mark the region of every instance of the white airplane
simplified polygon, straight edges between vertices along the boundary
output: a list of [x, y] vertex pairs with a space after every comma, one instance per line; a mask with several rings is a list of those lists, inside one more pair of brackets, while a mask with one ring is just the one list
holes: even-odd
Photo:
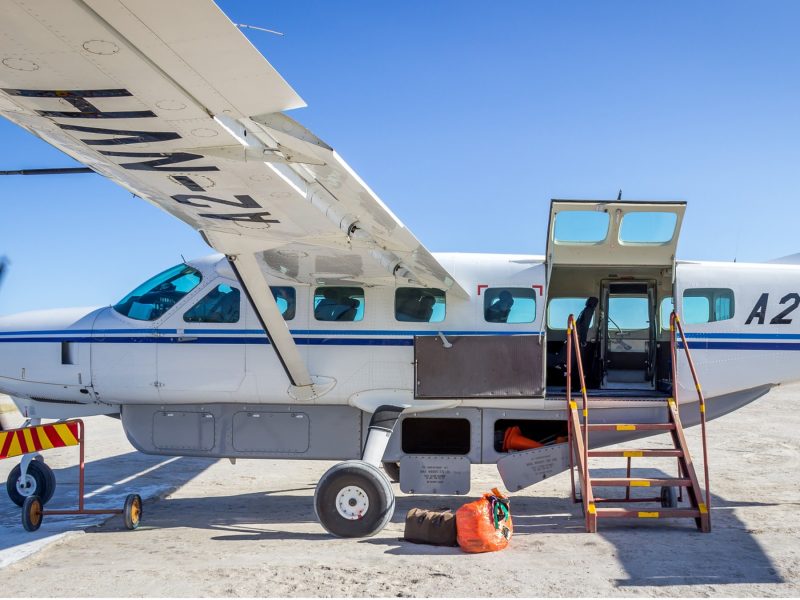
[[[380, 463], [411, 493], [469, 493], [470, 464], [504, 463], [503, 433], [516, 424], [525, 437], [546, 444], [565, 434], [564, 371], [567, 315], [575, 313], [595, 422], [663, 421], [663, 399], [678, 392], [686, 425], [698, 422], [696, 388], [682, 357], [672, 382], [668, 318], [674, 307], [685, 324], [712, 418], [740, 408], [777, 385], [800, 378], [800, 266], [675, 261], [675, 253], [686, 205], [682, 202], [552, 201], [546, 255], [431, 254], [329, 146], [283, 112], [303, 106], [303, 101], [212, 2], [174, 3], [152, 0], [2, 0], [0, 30], [0, 113], [102, 175], [194, 227], [219, 254], [166, 269], [110, 307], [24, 313], [0, 319], [0, 391], [10, 395], [29, 422], [117, 413], [134, 448], [149, 454], [235, 458], [341, 459], [320, 479], [314, 498], [320, 523], [335, 536], [365, 536], [379, 531], [393, 515], [393, 491]], [[29, 452], [7, 482], [13, 500], [53, 494], [47, 467]], [[505, 486], [515, 490], [565, 468], [563, 443], [555, 445], [561, 457], [546, 471], [505, 469]], [[594, 436], [594, 446], [622, 441], [624, 433]]]

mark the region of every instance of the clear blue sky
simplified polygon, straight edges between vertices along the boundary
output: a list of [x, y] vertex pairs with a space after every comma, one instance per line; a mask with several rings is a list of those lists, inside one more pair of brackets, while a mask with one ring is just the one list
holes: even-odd
[[[468, 2], [464, 1], [344, 2], [250, 2], [227, 0], [220, 5], [237, 22], [278, 29], [285, 38], [248, 30], [247, 35], [309, 104], [291, 115], [332, 145], [432, 251], [543, 253], [550, 198], [614, 198], [621, 187], [625, 199], [684, 199], [689, 205], [679, 248], [679, 258], [760, 261], [800, 251], [800, 47], [799, 2]], [[211, 253], [196, 233], [184, 224], [95, 175], [36, 178], [0, 178], [0, 252], [13, 262], [0, 291], [0, 314], [40, 308], [113, 303], [153, 273], [187, 258]], [[73, 161], [3, 119], [0, 123], [0, 169], [69, 166]]]

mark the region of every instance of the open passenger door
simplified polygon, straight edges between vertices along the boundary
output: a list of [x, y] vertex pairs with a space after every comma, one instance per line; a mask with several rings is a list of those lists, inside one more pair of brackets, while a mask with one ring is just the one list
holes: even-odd
[[666, 377], [668, 355], [663, 352], [663, 335], [657, 324], [659, 303], [663, 298], [672, 296], [677, 243], [686, 206], [685, 202], [552, 200], [551, 204], [547, 246], [547, 330], [549, 386], [558, 387], [564, 382], [566, 321], [568, 313], [573, 313], [578, 327], [579, 345], [590, 388], [623, 391], [627, 393], [654, 392], [664, 387], [660, 380]]

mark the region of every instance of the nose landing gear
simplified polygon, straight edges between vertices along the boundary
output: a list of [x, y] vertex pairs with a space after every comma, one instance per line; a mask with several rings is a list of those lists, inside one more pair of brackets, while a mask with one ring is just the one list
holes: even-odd
[[[46, 504], [52, 497], [56, 488], [56, 478], [51, 468], [40, 459], [32, 459], [25, 457], [21, 463], [13, 468], [6, 481], [6, 488], [9, 498], [18, 506], [22, 506], [27, 498], [35, 495], [39, 497], [41, 504]], [[24, 475], [22, 474], [24, 463], [28, 463]]]
[[[21, 429], [6, 431], [0, 430], [0, 459], [18, 456], [22, 457], [20, 463], [10, 472], [6, 482], [6, 489], [9, 497], [16, 505], [21, 507], [27, 498], [34, 495], [38, 496], [43, 506], [51, 499], [56, 489], [56, 479], [52, 469], [44, 463], [43, 457], [38, 453], [43, 449], [54, 446], [51, 440], [48, 445], [43, 445], [42, 439], [49, 439], [44, 432], [40, 432], [41, 419], [31, 418], [26, 421]], [[67, 445], [65, 442], [57, 445]]]

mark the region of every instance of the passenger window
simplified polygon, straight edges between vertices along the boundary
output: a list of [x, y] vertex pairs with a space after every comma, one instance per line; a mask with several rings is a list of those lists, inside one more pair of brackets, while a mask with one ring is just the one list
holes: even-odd
[[[550, 330], [567, 330], [567, 321], [570, 314], [577, 320], [582, 312], [587, 306], [588, 298], [554, 298], [549, 302], [547, 314], [547, 325]], [[589, 327], [593, 326], [595, 318], [593, 311]], [[596, 307], [596, 297], [594, 303]]]
[[362, 288], [352, 287], [321, 287], [316, 289], [314, 299], [314, 314], [317, 321], [359, 321], [363, 319], [364, 311], [364, 293]]
[[288, 321], [294, 319], [296, 310], [296, 292], [295, 288], [287, 286], [271, 286], [270, 289], [281, 313], [285, 321]]
[[535, 320], [536, 312], [536, 305], [535, 290], [527, 288], [489, 288], [484, 291], [484, 317], [487, 322], [515, 324], [520, 323], [530, 323]]
[[395, 293], [395, 317], [397, 321], [412, 322], [441, 322], [445, 319], [446, 305], [445, 291], [439, 289], [417, 288], [398, 288]]
[[129, 318], [142, 321], [152, 321], [158, 319], [170, 309], [201, 282], [202, 277], [199, 271], [185, 264], [180, 264], [159, 274], [137, 287], [113, 307], [115, 311]]
[[682, 319], [687, 324], [696, 324], [720, 321], [731, 319], [734, 315], [734, 297], [732, 289], [722, 288], [696, 288], [685, 290], [683, 296], [683, 306]]
[[228, 285], [222, 284], [217, 286], [184, 314], [184, 321], [195, 323], [237, 323], [240, 318], [240, 294], [239, 290]]

